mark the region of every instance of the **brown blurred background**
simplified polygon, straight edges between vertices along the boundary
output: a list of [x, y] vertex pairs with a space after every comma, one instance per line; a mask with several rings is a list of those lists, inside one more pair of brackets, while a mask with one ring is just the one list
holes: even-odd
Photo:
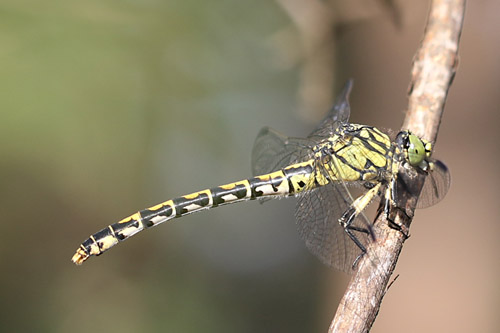
[[[73, 252], [88, 235], [137, 210], [176, 196], [249, 176], [251, 146], [260, 127], [268, 125], [294, 136], [305, 136], [329, 106], [345, 78], [355, 78], [351, 121], [397, 130], [403, 121], [412, 58], [423, 32], [428, 3], [424, 1], [331, 1], [282, 0], [276, 1], [106, 0], [41, 2], [5, 0], [0, 6], [0, 137], [0, 204], [2, 216], [0, 239], [0, 332], [325, 332], [349, 277], [321, 265], [305, 248], [294, 229], [294, 199], [233, 205], [186, 217], [137, 236], [79, 268], [69, 262]], [[435, 153], [452, 171], [452, 187], [444, 201], [434, 207], [418, 212], [395, 272], [400, 275], [385, 298], [372, 332], [497, 332], [500, 326], [499, 218], [499, 125], [500, 41], [500, 1], [473, 1], [468, 4], [460, 51], [460, 65], [448, 99]]]

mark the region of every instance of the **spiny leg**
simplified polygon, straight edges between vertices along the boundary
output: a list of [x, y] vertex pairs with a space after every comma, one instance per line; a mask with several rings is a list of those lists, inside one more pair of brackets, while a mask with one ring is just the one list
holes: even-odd
[[399, 207], [396, 202], [395, 193], [396, 193], [395, 188], [397, 181], [396, 179], [392, 179], [388, 186], [386, 188], [384, 196], [385, 201], [384, 206], [384, 213], [386, 216], [389, 226], [390, 227], [401, 232], [405, 238], [409, 238], [409, 231], [407, 227], [400, 224], [396, 223], [395, 218], [395, 210], [399, 210], [405, 214], [409, 218], [411, 218], [406, 212], [404, 208]]
[[354, 231], [365, 233], [371, 236], [372, 240], [375, 240], [374, 233], [370, 226], [368, 226], [369, 229], [358, 227], [352, 225], [358, 215], [362, 213], [364, 210], [376, 196], [380, 194], [379, 192], [382, 182], [377, 184], [355, 200], [345, 212], [339, 220], [339, 222], [344, 229], [345, 232], [358, 247], [361, 251], [361, 254], [357, 257], [353, 263], [353, 269], [361, 257], [367, 252], [366, 248], [360, 241], [353, 232]]

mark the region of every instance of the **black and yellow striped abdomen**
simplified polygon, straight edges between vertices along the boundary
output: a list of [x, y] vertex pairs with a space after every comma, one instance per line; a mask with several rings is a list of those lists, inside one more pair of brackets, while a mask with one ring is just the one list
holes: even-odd
[[80, 264], [91, 256], [101, 254], [118, 243], [143, 230], [177, 217], [181, 217], [194, 212], [236, 202], [268, 197], [290, 196], [318, 185], [324, 185], [326, 180], [320, 173], [314, 172], [316, 161], [312, 159], [305, 162], [294, 164], [275, 172], [204, 190], [172, 199], [140, 211], [94, 234], [81, 244], [72, 259], [73, 263]]
[[163, 202], [159, 204], [140, 211], [94, 234], [81, 244], [72, 259], [73, 263], [80, 264], [91, 256], [99, 255], [118, 243], [143, 230], [177, 217], [226, 204], [262, 198], [290, 196], [302, 192], [307, 192], [319, 186], [323, 186], [333, 182], [371, 182], [376, 183], [389, 174], [391, 147], [391, 142], [387, 135], [372, 127], [353, 124], [348, 124], [338, 129], [337, 133], [311, 148], [310, 158], [303, 162], [292, 164], [274, 172], [196, 192]]

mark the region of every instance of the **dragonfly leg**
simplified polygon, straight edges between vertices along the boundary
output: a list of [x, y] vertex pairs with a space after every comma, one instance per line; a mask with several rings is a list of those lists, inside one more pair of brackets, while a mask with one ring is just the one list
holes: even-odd
[[356, 217], [363, 212], [363, 211], [373, 199], [375, 196], [379, 195], [379, 191], [382, 184], [378, 183], [361, 196], [357, 198], [345, 212], [339, 220], [339, 222], [344, 229], [346, 233], [362, 252], [356, 259], [353, 264], [353, 268], [362, 256], [367, 252], [366, 248], [360, 241], [353, 232], [354, 231], [365, 233], [371, 236], [372, 240], [376, 240], [373, 231], [369, 225], [365, 228], [352, 225]]
[[409, 231], [407, 227], [403, 225], [396, 223], [394, 216], [395, 216], [395, 211], [398, 210], [402, 212], [409, 218], [411, 218], [406, 212], [405, 210], [397, 206], [394, 195], [395, 193], [394, 187], [396, 183], [394, 179], [386, 188], [385, 193], [385, 197], [384, 212], [386, 216], [389, 223], [389, 227], [399, 231], [403, 234], [405, 238], [409, 238]]

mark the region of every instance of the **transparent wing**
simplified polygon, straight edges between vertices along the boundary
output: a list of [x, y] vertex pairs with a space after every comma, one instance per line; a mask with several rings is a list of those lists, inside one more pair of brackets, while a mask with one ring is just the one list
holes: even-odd
[[350, 115], [349, 95], [352, 89], [353, 84], [353, 80], [351, 79], [346, 82], [343, 90], [336, 100], [334, 105], [323, 120], [309, 136], [309, 137], [313, 137], [317, 136], [322, 137], [327, 137], [333, 134], [340, 124], [348, 122]]
[[[311, 190], [299, 196], [296, 208], [296, 216], [299, 232], [309, 250], [323, 262], [328, 265], [349, 273], [356, 258], [360, 255], [361, 251], [345, 232], [343, 228], [339, 223], [339, 219], [352, 203], [353, 199], [344, 182], [341, 181]], [[352, 88], [352, 79], [346, 83], [343, 91], [338, 97], [334, 106], [320, 124], [306, 139], [290, 138], [269, 127], [263, 128], [258, 135], [253, 148], [252, 157], [252, 169], [254, 175], [269, 173], [294, 163], [313, 158], [314, 154], [312, 148], [319, 142], [335, 134], [340, 125], [347, 122], [350, 116], [349, 95]], [[351, 226], [369, 230], [370, 223], [364, 214], [359, 214]], [[367, 234], [354, 231], [360, 242], [366, 246], [371, 236]], [[364, 149], [360, 146], [361, 154]], [[327, 172], [323, 170], [318, 172]]]
[[[358, 188], [365, 189], [363, 180], [346, 182], [339, 180], [335, 182], [300, 196], [296, 211], [296, 216], [300, 233], [310, 251], [316, 255], [324, 263], [346, 272], [351, 272], [353, 262], [362, 253], [359, 248], [347, 234], [338, 221], [353, 202], [352, 190]], [[390, 147], [378, 146], [382, 150], [375, 149], [367, 143], [368, 138], [358, 137], [357, 140], [346, 141], [346, 145], [352, 145], [351, 149], [355, 154], [342, 155], [343, 163], [334, 159], [329, 165], [337, 169], [336, 174], [342, 178], [347, 172], [342, 168], [348, 168], [350, 172], [358, 167], [366, 165], [367, 161], [380, 161], [387, 158]], [[356, 218], [351, 226], [355, 229], [372, 230], [371, 223], [362, 212]], [[365, 248], [373, 235], [356, 231], [352, 231]], [[323, 165], [318, 165], [318, 171], [327, 176], [328, 172]], [[372, 258], [373, 264], [378, 261]]]
[[450, 172], [449, 171], [445, 164], [440, 161], [436, 160], [429, 161], [432, 166], [432, 170], [427, 176], [425, 180], [423, 188], [418, 200], [417, 204], [417, 208], [424, 208], [429, 207], [437, 203], [444, 198], [449, 189], [451, 180]]
[[[348, 273], [352, 272], [352, 266], [355, 260], [362, 252], [349, 237], [339, 223], [339, 219], [352, 202], [352, 197], [343, 183], [333, 183], [313, 190], [299, 197], [298, 200], [295, 214], [297, 222], [299, 234], [306, 244], [307, 248], [325, 264]], [[370, 223], [364, 214], [360, 214], [353, 223], [353, 225], [364, 229]], [[358, 232], [354, 232], [362, 244], [367, 245], [370, 240], [369, 235]]]
[[254, 144], [252, 155], [252, 170], [254, 175], [265, 174], [279, 169], [288, 165], [308, 159], [312, 156], [311, 148], [323, 139], [333, 135], [339, 126], [339, 125], [348, 121], [350, 114], [350, 108], [348, 99], [353, 84], [353, 80], [348, 80], [342, 92], [337, 98], [335, 104], [324, 119], [308, 137], [307, 139], [288, 137], [273, 129], [265, 126], [259, 133]]
[[288, 137], [269, 127], [264, 127], [259, 133], [254, 144], [252, 154], [252, 171], [254, 175], [260, 175], [275, 171], [291, 164], [308, 159], [312, 154], [311, 148], [315, 143], [308, 139], [294, 138]]

